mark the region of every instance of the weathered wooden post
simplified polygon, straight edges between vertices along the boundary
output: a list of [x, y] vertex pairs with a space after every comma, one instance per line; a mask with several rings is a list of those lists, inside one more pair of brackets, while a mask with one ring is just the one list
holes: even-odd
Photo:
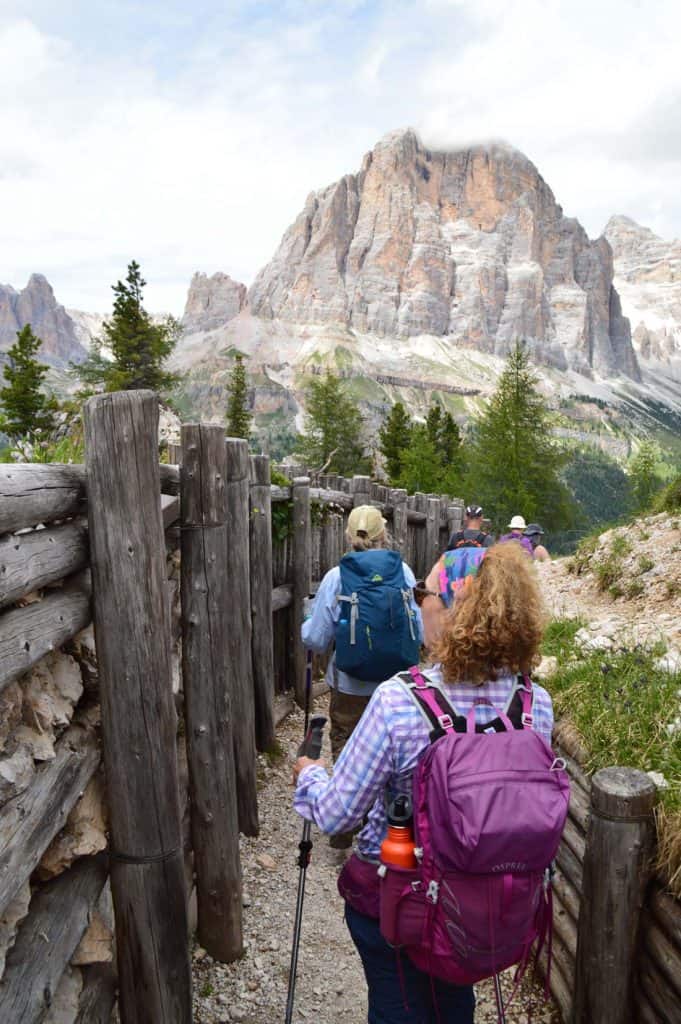
[[352, 480], [353, 507], [356, 507], [370, 504], [371, 496], [371, 478], [368, 476], [355, 475]]
[[459, 499], [455, 499], [447, 505], [447, 525], [449, 537], [455, 532], [460, 531], [463, 527], [463, 501]]
[[111, 827], [111, 878], [116, 924], [120, 1011], [123, 1024], [184, 1024], [191, 1021], [191, 983], [176, 752], [176, 716], [172, 698], [170, 612], [166, 586], [165, 548], [161, 512], [158, 458], [158, 399], [151, 391], [129, 391], [92, 397], [84, 406], [89, 525], [95, 626], [99, 670], [103, 741]]
[[255, 703], [255, 728], [257, 748], [262, 751], [271, 749], [275, 740], [275, 731], [273, 705], [274, 699], [274, 676], [272, 602], [272, 548], [271, 493], [269, 458], [263, 455], [250, 456], [250, 564], [252, 632], [252, 655]]
[[407, 531], [407, 492], [403, 489], [391, 489], [390, 494], [390, 502], [393, 508], [393, 534], [394, 548], [400, 551], [403, 559], [406, 559]]
[[296, 702], [303, 708], [305, 700], [305, 671], [306, 659], [305, 652], [301, 639], [301, 627], [303, 619], [303, 601], [309, 595], [311, 582], [311, 532], [310, 481], [308, 477], [299, 477], [294, 479], [292, 487], [293, 517], [292, 547], [293, 555], [293, 618], [294, 683]]
[[425, 545], [426, 561], [424, 573], [428, 574], [439, 557], [440, 553], [439, 537], [440, 525], [440, 499], [436, 498], [428, 497], [427, 502], [425, 531], [426, 541]]
[[256, 836], [259, 830], [257, 798], [254, 687], [251, 648], [252, 641], [249, 551], [249, 454], [247, 441], [236, 438], [226, 438], [227, 462], [226, 511], [228, 538], [226, 570], [230, 592], [230, 620], [228, 632], [228, 666], [232, 713], [234, 725], [233, 733], [239, 825], [242, 834]]
[[591, 814], [588, 828], [583, 869], [583, 885], [579, 917], [573, 1024], [627, 1024], [631, 1019], [632, 982], [635, 974], [634, 962], [640, 913], [646, 888], [651, 875], [654, 838], [654, 808], [657, 788], [647, 774], [633, 769], [616, 767], [601, 770], [593, 776], [591, 788]]
[[228, 647], [229, 611], [233, 598], [225, 568], [228, 544], [225, 507], [226, 453], [223, 428], [217, 425], [186, 424], [182, 426], [181, 525], [182, 662], [190, 788], [191, 830], [197, 886], [198, 940], [214, 959], [229, 963], [242, 953], [241, 873], [235, 772], [232, 753], [234, 725], [228, 686]]

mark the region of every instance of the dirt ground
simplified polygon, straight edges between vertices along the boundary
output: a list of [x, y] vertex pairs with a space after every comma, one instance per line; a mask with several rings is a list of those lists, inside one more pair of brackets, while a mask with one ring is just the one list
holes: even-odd
[[[228, 966], [214, 962], [198, 947], [194, 952], [195, 1021], [199, 1024], [277, 1024], [284, 1021], [293, 922], [298, 879], [297, 856], [303, 821], [293, 812], [290, 767], [302, 733], [302, 713], [296, 712], [281, 725], [278, 738], [286, 754], [273, 766], [260, 758], [260, 811], [261, 833], [257, 839], [242, 838], [242, 860], [244, 880], [244, 932], [247, 950], [241, 960]], [[314, 849], [308, 870], [295, 1007], [293, 1021], [297, 1024], [361, 1024], [367, 1020], [366, 988], [361, 964], [343, 921], [343, 903], [337, 892], [336, 881], [344, 854], [330, 849], [326, 838], [313, 828]], [[491, 982], [477, 986], [476, 1024], [493, 1024], [497, 1019]], [[543, 993], [535, 993], [534, 1024], [556, 1024], [557, 1019], [543, 1001]], [[528, 1020], [525, 994], [509, 1009], [507, 1024], [524, 1024]], [[318, 699], [316, 710], [324, 714], [326, 698]], [[504, 986], [509, 990], [510, 978], [504, 978]]]

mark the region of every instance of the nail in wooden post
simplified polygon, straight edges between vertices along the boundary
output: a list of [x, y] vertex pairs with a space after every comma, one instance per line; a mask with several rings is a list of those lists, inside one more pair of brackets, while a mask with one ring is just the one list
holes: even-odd
[[168, 601], [158, 459], [158, 399], [151, 391], [129, 391], [92, 397], [84, 406], [89, 532], [93, 585], [94, 615], [100, 683], [103, 742], [111, 826], [111, 882], [115, 914], [120, 1006], [122, 1024], [188, 1024], [191, 1020], [191, 982], [176, 751], [176, 716], [172, 697], [170, 608]]
[[310, 481], [308, 477], [299, 477], [293, 480], [292, 490], [293, 512], [292, 548], [293, 558], [293, 617], [294, 682], [296, 702], [304, 708], [305, 698], [305, 675], [306, 659], [301, 637], [301, 629], [303, 618], [303, 600], [309, 595], [311, 583], [311, 532]]
[[250, 459], [250, 565], [252, 629], [252, 654], [255, 702], [255, 721], [256, 743], [259, 751], [272, 749], [275, 739], [274, 710], [274, 671], [272, 605], [272, 583], [273, 579], [272, 558], [271, 488], [269, 458], [264, 455], [252, 455]]
[[182, 442], [181, 471], [181, 528], [182, 664], [190, 787], [191, 830], [197, 886], [198, 934], [200, 943], [215, 960], [231, 962], [242, 954], [242, 895], [236, 784], [233, 756], [233, 722], [229, 691], [227, 661], [229, 618], [232, 595], [225, 569], [228, 548], [225, 498], [226, 456], [223, 428], [218, 425], [184, 424], [181, 429]]
[[406, 559], [407, 533], [407, 492], [403, 489], [391, 489], [390, 494], [390, 502], [393, 508], [393, 545], [395, 549], [400, 551], [403, 559]]
[[601, 770], [593, 776], [591, 791], [591, 813], [587, 835], [579, 922], [573, 1024], [627, 1024], [631, 1019], [631, 984], [635, 974], [634, 962], [640, 914], [646, 888], [651, 875], [654, 834], [653, 813], [657, 789], [647, 774], [633, 769], [614, 767]]
[[249, 551], [249, 453], [246, 439], [226, 438], [227, 474], [226, 498], [228, 541], [226, 571], [230, 595], [230, 619], [228, 637], [228, 674], [231, 699], [239, 826], [243, 835], [256, 836], [259, 830], [257, 796], [254, 692], [251, 645], [251, 607]]

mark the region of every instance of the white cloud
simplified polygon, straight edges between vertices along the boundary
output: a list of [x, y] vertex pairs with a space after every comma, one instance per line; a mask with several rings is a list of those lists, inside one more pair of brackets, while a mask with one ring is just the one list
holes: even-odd
[[[677, 197], [681, 155], [681, 72], [675, 50], [681, 24], [676, 3], [567, 0], [350, 0], [272, 5], [200, 0], [192, 22], [180, 2], [128, 4], [124, 43], [108, 37], [107, 21], [98, 36], [93, 5], [76, 0], [70, 13], [81, 14], [88, 34], [74, 21], [47, 22], [47, 2], [29, 2], [29, 14], [12, 14], [9, 0], [0, 19], [0, 87], [3, 97], [3, 130], [0, 136], [1, 278], [20, 287], [34, 269], [47, 274], [64, 304], [95, 310], [109, 306], [109, 286], [135, 257], [149, 279], [148, 306], [180, 313], [191, 272], [223, 270], [248, 282], [272, 254], [285, 228], [297, 215], [308, 192], [358, 168], [363, 153], [387, 130], [413, 123], [430, 144], [453, 145], [494, 137], [507, 139], [532, 158], [566, 210], [598, 234], [611, 212], [626, 212], [668, 237], [681, 233], [681, 198]], [[157, 37], [134, 29], [141, 15], [159, 26]]]

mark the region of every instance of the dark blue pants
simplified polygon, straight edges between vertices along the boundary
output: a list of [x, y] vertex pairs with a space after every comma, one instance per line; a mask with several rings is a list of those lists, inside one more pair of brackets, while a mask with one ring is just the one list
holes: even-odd
[[475, 1000], [472, 986], [454, 986], [435, 979], [416, 968], [404, 953], [399, 955], [382, 937], [377, 920], [360, 914], [346, 903], [346, 921], [352, 938], [361, 957], [368, 986], [369, 1011], [367, 1024], [473, 1024]]

